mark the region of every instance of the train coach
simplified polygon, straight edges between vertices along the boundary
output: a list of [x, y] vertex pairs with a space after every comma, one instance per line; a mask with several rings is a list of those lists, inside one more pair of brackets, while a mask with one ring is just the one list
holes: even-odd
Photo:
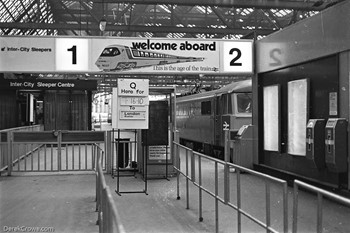
[[220, 159], [224, 160], [224, 136], [223, 125], [228, 123], [230, 131], [230, 138], [234, 137], [242, 125], [247, 125], [252, 123], [252, 85], [251, 80], [245, 80], [232, 83], [220, 89], [181, 97], [178, 97], [176, 101], [176, 125], [179, 132], [180, 143], [197, 151], [214, 157]]
[[185, 57], [173, 55], [145, 50], [136, 49], [131, 47], [119, 45], [110, 45], [104, 49], [95, 63], [97, 67], [101, 70], [106, 72], [128, 70], [132, 69], [145, 67], [159, 65], [164, 65], [178, 63], [203, 61], [205, 58], [197, 57]]

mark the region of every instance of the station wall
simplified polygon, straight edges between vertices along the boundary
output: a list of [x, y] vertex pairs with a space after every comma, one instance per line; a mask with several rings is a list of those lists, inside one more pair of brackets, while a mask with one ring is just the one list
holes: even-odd
[[16, 91], [10, 90], [1, 90], [0, 93], [0, 130], [3, 129], [15, 127], [17, 126], [17, 110], [16, 97], [17, 99]]
[[91, 129], [91, 92], [83, 91], [45, 91], [44, 98], [44, 126], [45, 130], [86, 130]]
[[[288, 84], [293, 81], [306, 79], [308, 83], [308, 99], [307, 119], [320, 119], [339, 118], [340, 115], [339, 111], [330, 116], [329, 93], [338, 93], [339, 79], [339, 73], [338, 69], [339, 61], [338, 56], [334, 55], [328, 57], [298, 65], [266, 73], [259, 75], [259, 85], [262, 87], [267, 87], [278, 84], [279, 88], [280, 105], [274, 107], [280, 111], [279, 126], [279, 139], [280, 147], [279, 151], [273, 151], [265, 150], [262, 145], [260, 156], [261, 163], [274, 168], [307, 177], [327, 183], [338, 183], [340, 178], [337, 174], [330, 172], [325, 167], [321, 169], [317, 168], [313, 162], [305, 157], [307, 155], [296, 155], [288, 151], [288, 138], [290, 131], [288, 125], [289, 118], [288, 97]], [[264, 112], [263, 105], [263, 92], [259, 91], [260, 109], [260, 113]], [[259, 125], [264, 126], [263, 117], [259, 117]], [[306, 137], [305, 138], [303, 147], [306, 147], [305, 143]], [[305, 130], [307, 122], [304, 122]]]
[[44, 130], [91, 130], [92, 91], [97, 89], [97, 84], [96, 80], [86, 80], [28, 79], [14, 77], [10, 78], [5, 78], [0, 76], [0, 130], [24, 126], [39, 124], [44, 124]]
[[[307, 159], [304, 153], [296, 154], [290, 153], [289, 142], [290, 137], [296, 137], [291, 134], [288, 118], [295, 114], [288, 104], [288, 86], [291, 82], [299, 80], [306, 80], [306, 116], [301, 125], [305, 126], [301, 131], [295, 131], [300, 140], [300, 148], [306, 147], [306, 126], [308, 119], [323, 119], [327, 122], [328, 118], [344, 118], [349, 122], [350, 109], [349, 102], [350, 33], [350, 24], [349, 20], [350, 2], [344, 1], [314, 16], [304, 20], [285, 29], [270, 35], [256, 42], [256, 77], [253, 81], [253, 98], [254, 102], [253, 113], [253, 123], [256, 127], [254, 132], [256, 137], [254, 161], [256, 165], [290, 174], [310, 180], [350, 189], [350, 170], [348, 165], [346, 172], [334, 172], [326, 168], [318, 168]], [[264, 125], [269, 124], [263, 120], [266, 106], [264, 102], [264, 88], [276, 85], [278, 92], [277, 110], [278, 118], [274, 132], [278, 137], [276, 149], [271, 149], [266, 146], [266, 129]], [[349, 151], [350, 140], [347, 132], [347, 145], [343, 154], [349, 162]]]

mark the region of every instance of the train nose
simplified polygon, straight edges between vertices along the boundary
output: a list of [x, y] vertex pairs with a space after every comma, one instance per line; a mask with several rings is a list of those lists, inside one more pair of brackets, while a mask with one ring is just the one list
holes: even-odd
[[100, 69], [106, 69], [104, 68], [109, 67], [109, 63], [103, 59], [99, 58], [95, 63], [96, 66]]

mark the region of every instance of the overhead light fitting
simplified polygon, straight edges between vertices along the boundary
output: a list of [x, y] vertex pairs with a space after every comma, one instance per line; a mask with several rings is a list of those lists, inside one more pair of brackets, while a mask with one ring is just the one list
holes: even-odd
[[107, 21], [104, 17], [100, 20], [99, 25], [99, 27], [100, 31], [104, 32], [106, 28]]
[[104, 32], [106, 28], [107, 21], [105, 17], [105, 12], [104, 8], [105, 10], [104, 0], [103, 0], [102, 5], [102, 14], [103, 16], [99, 22], [99, 28], [101, 32]]

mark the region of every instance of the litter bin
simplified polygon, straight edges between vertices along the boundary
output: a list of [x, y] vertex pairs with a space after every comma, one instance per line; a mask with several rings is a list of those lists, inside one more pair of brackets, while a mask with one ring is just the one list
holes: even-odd
[[129, 145], [130, 139], [128, 138], [121, 138], [119, 139], [115, 139], [116, 143], [116, 148], [118, 159], [118, 167], [121, 168], [125, 168], [128, 166], [129, 162]]

